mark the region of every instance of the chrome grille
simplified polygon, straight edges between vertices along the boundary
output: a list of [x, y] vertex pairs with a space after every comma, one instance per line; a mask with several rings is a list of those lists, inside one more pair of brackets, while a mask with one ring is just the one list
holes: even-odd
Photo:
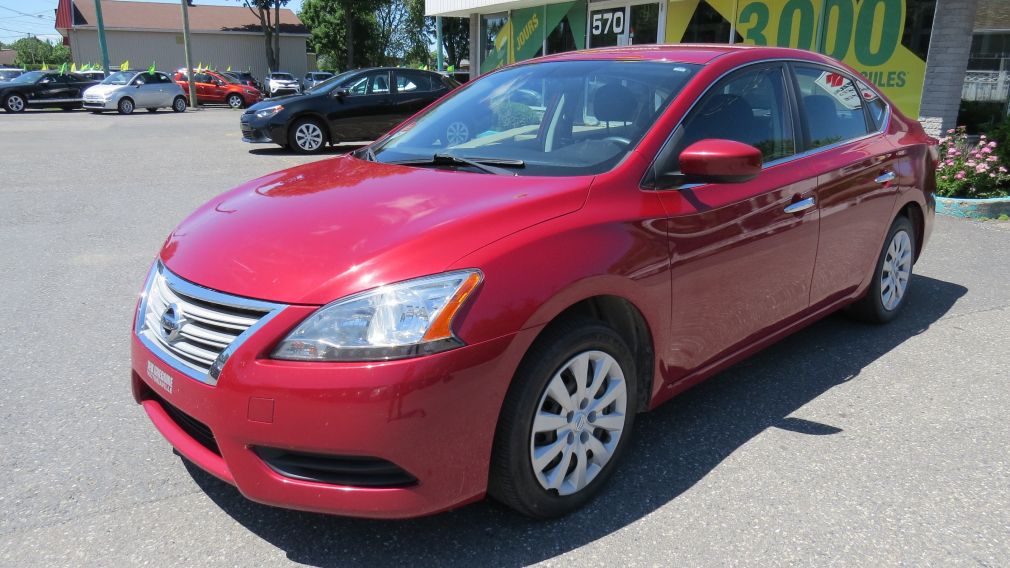
[[141, 340], [164, 361], [180, 371], [199, 381], [214, 385], [227, 358], [242, 341], [277, 313], [284, 306], [220, 293], [191, 283], [175, 275], [158, 261], [149, 276], [138, 315], [137, 333]]

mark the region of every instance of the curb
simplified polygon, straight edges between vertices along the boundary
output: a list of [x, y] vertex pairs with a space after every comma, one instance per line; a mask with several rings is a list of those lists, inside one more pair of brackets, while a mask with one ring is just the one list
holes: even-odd
[[965, 218], [996, 218], [1003, 214], [1010, 215], [1010, 197], [980, 199], [962, 198], [952, 198], [935, 196], [936, 204], [936, 213], [942, 215]]

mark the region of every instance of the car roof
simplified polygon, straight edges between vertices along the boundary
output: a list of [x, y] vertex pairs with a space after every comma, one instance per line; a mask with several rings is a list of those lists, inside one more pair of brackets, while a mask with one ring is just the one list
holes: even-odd
[[769, 57], [807, 59], [813, 61], [819, 61], [825, 58], [813, 53], [797, 49], [759, 46], [719, 44], [678, 44], [672, 45], [644, 45], [597, 48], [586, 50], [560, 53], [538, 58], [534, 61], [590, 60], [611, 59], [617, 60], [664, 61], [679, 63], [704, 65], [720, 57], [727, 55], [766, 52]]

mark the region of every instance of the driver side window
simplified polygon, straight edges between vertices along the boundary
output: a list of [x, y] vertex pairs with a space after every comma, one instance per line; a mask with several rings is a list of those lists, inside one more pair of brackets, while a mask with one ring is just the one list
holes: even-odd
[[781, 66], [768, 66], [737, 73], [719, 83], [703, 97], [684, 123], [682, 136], [673, 155], [677, 156], [690, 145], [704, 139], [726, 139], [744, 143], [759, 149], [765, 162], [788, 157], [795, 153], [794, 129], [790, 107], [787, 102], [783, 70]]

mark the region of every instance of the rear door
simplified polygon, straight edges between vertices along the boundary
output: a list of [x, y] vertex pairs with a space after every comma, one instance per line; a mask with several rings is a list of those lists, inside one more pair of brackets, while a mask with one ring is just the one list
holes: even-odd
[[56, 74], [52, 74], [42, 77], [37, 83], [36, 95], [30, 102], [34, 104], [57, 104], [65, 102], [71, 98], [68, 93], [69, 89], [64, 76]]
[[393, 72], [396, 93], [394, 96], [396, 111], [397, 124], [412, 115], [424, 108], [434, 100], [434, 93], [437, 86], [432, 84], [431, 74], [421, 71], [398, 69]]
[[791, 65], [797, 88], [801, 120], [804, 128], [805, 148], [810, 155], [804, 160], [818, 175], [816, 196], [821, 212], [819, 245], [811, 289], [811, 304], [815, 306], [830, 303], [853, 293], [871, 273], [879, 254], [898, 191], [894, 178], [899, 167], [897, 148], [880, 132], [884, 117], [879, 114], [875, 117], [863, 103], [871, 97], [880, 99], [867, 87], [861, 92], [857, 82], [845, 72], [829, 67], [799, 63]]
[[762, 63], [744, 67], [716, 83], [696, 104], [659, 158], [662, 171], [679, 171], [678, 155], [692, 143], [705, 139], [730, 139], [754, 146], [762, 151], [764, 165], [760, 174], [747, 183], [686, 185], [657, 191], [669, 216], [668, 232], [672, 259], [672, 321], [670, 355], [678, 364], [670, 372], [670, 380], [685, 379], [687, 371], [715, 364], [802, 317], [809, 306], [809, 295], [818, 239], [818, 211], [813, 202], [817, 174], [804, 167], [798, 155], [797, 116], [784, 63]]

